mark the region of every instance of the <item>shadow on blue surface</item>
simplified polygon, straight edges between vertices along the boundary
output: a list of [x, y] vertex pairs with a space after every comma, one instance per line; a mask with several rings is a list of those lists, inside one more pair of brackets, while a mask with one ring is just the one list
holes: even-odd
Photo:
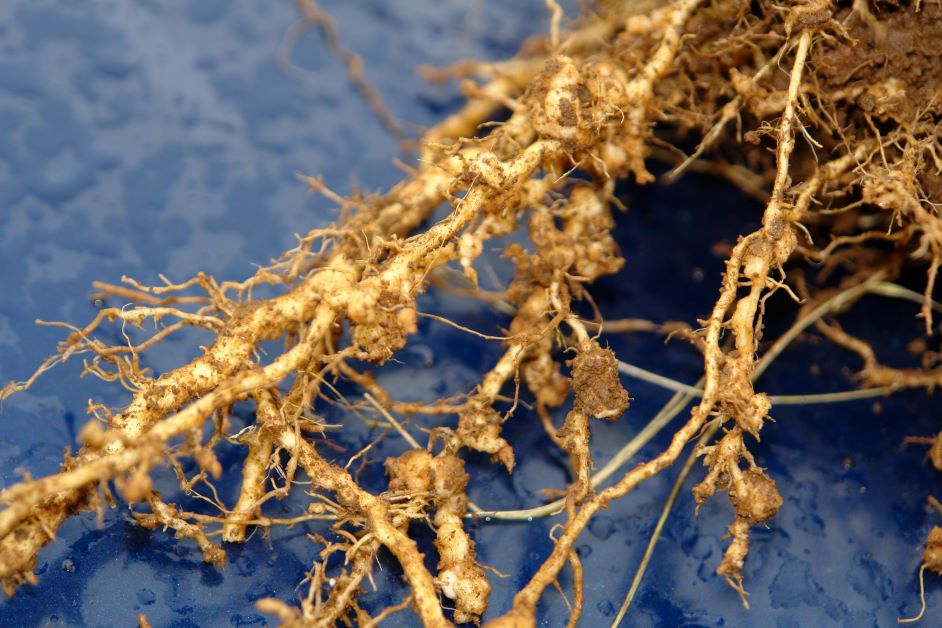
[[[93, 278], [115, 282], [123, 273], [149, 283], [162, 273], [177, 281], [201, 270], [235, 279], [292, 244], [291, 234], [332, 221], [336, 211], [296, 182], [295, 170], [321, 175], [338, 192], [388, 186], [401, 176], [391, 163], [398, 152], [313, 30], [300, 38], [292, 54], [295, 72], [277, 65], [278, 48], [296, 16], [290, 3], [219, 2], [59, 3], [20, 0], [0, 4], [0, 285], [0, 379], [20, 378], [53, 349], [60, 331], [33, 325], [33, 318], [82, 322], [95, 313], [87, 298]], [[631, 614], [629, 625], [887, 625], [916, 609], [915, 575], [922, 541], [937, 517], [922, 507], [937, 478], [918, 449], [899, 447], [904, 436], [937, 432], [936, 403], [913, 391], [878, 403], [777, 409], [755, 452], [777, 481], [786, 502], [770, 529], [756, 531], [745, 574], [753, 611], [744, 611], [736, 595], [714, 575], [730, 513], [722, 499], [711, 501], [695, 519], [689, 490], [679, 498]], [[134, 527], [121, 506], [97, 522], [93, 513], [69, 522], [40, 558], [38, 587], [27, 586], [0, 606], [1, 625], [129, 625], [144, 611], [155, 626], [265, 625], [271, 621], [254, 610], [254, 601], [268, 595], [292, 601], [316, 551], [302, 527], [256, 535], [243, 547], [229, 547], [230, 561], [223, 571], [202, 564], [196, 547]], [[756, 217], [756, 208], [722, 183], [692, 177], [673, 188], [624, 189], [631, 210], [619, 219], [618, 238], [629, 262], [623, 272], [600, 283], [594, 294], [606, 316], [693, 320], [711, 307], [723, 262], [709, 248], [718, 240], [732, 241]], [[455, 88], [430, 87], [413, 76], [418, 63], [505, 57], [547, 24], [543, 0], [500, 3], [360, 1], [327, 3], [349, 47], [365, 56], [367, 73], [395, 115], [410, 125], [429, 125], [458, 106]], [[80, 365], [69, 363], [5, 404], [0, 423], [0, 477], [6, 486], [26, 470], [37, 476], [57, 470], [65, 446], [72, 444], [88, 397], [115, 407], [126, 399], [121, 390], [79, 377]], [[675, 471], [649, 482], [593, 520], [578, 548], [587, 572], [585, 626], [607, 625], [627, 590]], [[380, 378], [404, 399], [430, 399], [471, 389], [500, 348], [425, 319], [416, 340]], [[567, 467], [533, 417], [520, 412], [505, 430], [523, 463], [512, 477], [482, 457], [469, 456], [472, 498], [487, 508], [515, 508], [540, 503], [542, 488], [563, 486]], [[492, 609], [502, 611], [548, 551], [551, 521], [471, 524], [482, 561], [511, 576], [495, 582]], [[853, 361], [829, 346], [808, 340], [791, 349], [761, 383], [771, 393], [850, 388]], [[915, 306], [870, 299], [843, 320], [854, 330], [882, 342], [884, 356], [905, 359], [903, 340], [919, 332]], [[610, 337], [611, 345], [622, 358], [686, 382], [699, 376], [701, 361], [690, 348], [651, 337]], [[635, 401], [623, 421], [595, 426], [594, 456], [603, 462], [657, 410], [668, 396], [647, 384], [627, 381]], [[431, 292], [421, 305], [483, 332], [507, 321], [473, 304]], [[365, 598], [373, 610], [399, 601], [406, 594], [395, 563], [387, 556], [373, 573], [379, 589]], [[152, 369], [163, 371], [193, 355], [190, 344], [174, 340], [148, 359]], [[377, 434], [327, 407], [326, 418], [350, 424], [341, 444], [355, 452]], [[559, 593], [549, 590], [539, 608], [543, 626], [564, 625], [567, 614]], [[402, 443], [390, 438], [378, 444], [372, 461], [402, 452]], [[383, 486], [381, 464], [372, 463], [363, 477], [375, 491]], [[929, 617], [935, 616], [941, 590], [931, 578], [928, 584]], [[297, 497], [275, 507], [297, 513], [304, 501]], [[225, 450], [223, 463], [238, 465], [240, 450]], [[219, 488], [230, 504], [237, 488], [231, 482]], [[648, 457], [664, 445], [663, 437], [642, 452]], [[812, 364], [830, 376], [813, 377]]]

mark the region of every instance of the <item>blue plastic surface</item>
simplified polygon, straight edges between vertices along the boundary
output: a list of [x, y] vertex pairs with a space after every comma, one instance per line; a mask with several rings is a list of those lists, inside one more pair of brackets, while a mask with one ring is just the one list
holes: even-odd
[[[291, 51], [292, 70], [278, 63], [279, 48], [297, 15], [290, 2], [51, 2], [8, 0], [0, 10], [0, 381], [23, 377], [53, 349], [64, 330], [33, 325], [34, 318], [82, 323], [94, 317], [91, 280], [118, 281], [123, 273], [152, 284], [160, 273], [179, 281], [202, 269], [221, 278], [238, 278], [293, 244], [292, 235], [336, 218], [328, 201], [309, 197], [293, 173], [320, 174], [337, 192], [388, 187], [402, 176], [392, 163], [399, 150], [347, 80], [344, 66], [327, 53], [317, 30], [304, 33]], [[786, 503], [768, 530], [756, 529], [745, 572], [751, 612], [715, 574], [731, 512], [722, 494], [694, 517], [688, 485], [676, 505], [626, 625], [647, 626], [741, 626], [888, 625], [918, 609], [916, 574], [926, 533], [941, 517], [923, 507], [938, 480], [919, 447], [901, 448], [902, 437], [937, 432], [938, 403], [919, 391], [880, 401], [818, 407], [777, 409], [754, 452], [778, 482]], [[71, 520], [40, 557], [39, 582], [0, 604], [0, 626], [131, 625], [142, 611], [155, 626], [268, 625], [253, 603], [266, 595], [292, 601], [317, 549], [304, 535], [316, 525], [255, 535], [244, 547], [230, 547], [226, 569], [204, 566], [193, 544], [133, 527], [123, 506], [97, 522], [93, 513]], [[365, 57], [367, 75], [397, 118], [411, 125], [431, 125], [460, 104], [455, 87], [432, 87], [414, 76], [418, 63], [442, 65], [465, 57], [502, 59], [548, 23], [543, 1], [489, 2], [361, 0], [323, 3], [340, 25], [343, 43]], [[630, 211], [619, 218], [618, 237], [629, 264], [593, 291], [605, 315], [691, 320], [709, 310], [723, 263], [709, 248], [718, 240], [731, 241], [757, 218], [757, 208], [722, 183], [691, 177], [673, 188], [624, 189]], [[0, 483], [7, 486], [25, 471], [37, 476], [55, 471], [82, 422], [87, 398], [117, 407], [128, 399], [122, 389], [79, 376], [81, 364], [60, 366], [29, 391], [7, 401], [0, 416]], [[584, 626], [608, 625], [631, 580], [676, 470], [654, 479], [595, 518], [578, 546], [587, 572]], [[403, 399], [427, 399], [470, 390], [499, 353], [498, 346], [424, 319], [417, 339], [380, 378]], [[487, 508], [518, 508], [541, 503], [541, 489], [564, 486], [567, 461], [552, 448], [535, 418], [522, 410], [505, 428], [522, 464], [511, 477], [483, 457], [469, 456], [472, 498]], [[551, 519], [511, 524], [481, 521], [471, 524], [482, 561], [511, 576], [495, 583], [490, 616], [503, 610], [549, 550]], [[850, 389], [855, 359], [823, 343], [803, 341], [774, 366], [760, 385], [772, 394]], [[850, 328], [872, 338], [888, 359], [906, 360], [905, 342], [919, 332], [915, 305], [870, 299], [844, 320]], [[642, 336], [608, 338], [620, 358], [690, 383], [700, 374], [700, 358], [684, 344]], [[669, 395], [646, 384], [625, 380], [634, 400], [626, 416], [612, 425], [595, 423], [594, 454], [601, 464], [657, 411]], [[487, 333], [508, 321], [480, 305], [431, 292], [420, 305]], [[380, 590], [365, 597], [373, 610], [400, 600], [406, 592], [394, 562], [386, 555], [373, 573]], [[339, 439], [353, 453], [377, 435], [334, 408], [318, 409], [331, 420], [351, 425]], [[196, 351], [189, 342], [169, 342], [147, 361], [158, 373], [180, 363]], [[375, 491], [384, 486], [380, 459], [404, 451], [402, 442], [390, 436], [377, 447], [364, 477]], [[563, 626], [568, 613], [558, 592], [550, 589], [539, 607], [541, 626]], [[927, 578], [928, 618], [939, 618], [940, 589], [934, 577]], [[222, 463], [237, 466], [242, 452], [228, 448]], [[230, 505], [238, 487], [230, 481], [219, 488]], [[285, 512], [298, 512], [304, 501], [297, 497], [282, 505]], [[415, 617], [400, 613], [389, 625], [414, 625]], [[664, 447], [664, 436], [643, 451], [648, 457]]]

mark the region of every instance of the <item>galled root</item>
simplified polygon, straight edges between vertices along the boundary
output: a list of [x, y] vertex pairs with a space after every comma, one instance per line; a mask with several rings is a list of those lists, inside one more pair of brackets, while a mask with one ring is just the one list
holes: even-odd
[[[942, 38], [942, 9], [936, 4], [813, 0], [784, 6], [766, 1], [599, 2], [568, 31], [560, 28], [560, 6], [550, 1], [552, 31], [506, 63], [465, 63], [431, 74], [437, 79], [460, 78], [469, 103], [424, 136], [417, 168], [385, 195], [340, 198], [315, 176], [300, 179], [341, 206], [342, 221], [299, 237], [297, 246], [246, 280], [221, 282], [201, 273], [184, 283], [157, 286], [96, 284], [100, 298], [133, 302], [126, 308], [106, 307], [86, 327], [65, 326], [71, 333], [31, 377], [1, 389], [0, 400], [27, 387], [56, 364], [82, 355], [86, 373], [123, 385], [131, 397], [120, 411], [89, 403], [90, 420], [58, 473], [0, 489], [0, 578], [9, 596], [24, 582], [36, 584], [37, 555], [69, 517], [123, 499], [140, 525], [197, 545], [207, 563], [225, 564], [224, 543], [248, 542], [253, 530], [305, 523], [321, 553], [305, 577], [306, 591], [295, 606], [269, 598], [258, 607], [293, 626], [371, 625], [408, 606], [427, 627], [483, 621], [493, 586], [464, 522], [478, 507], [467, 498], [476, 485], [464, 463], [469, 451], [486, 453], [510, 474], [536, 453], [516, 451], [502, 428], [507, 421], [528, 422], [569, 458], [572, 481], [556, 490], [567, 519], [554, 529], [553, 548], [506, 609], [491, 610], [493, 626], [535, 626], [540, 597], [568, 564], [574, 573], [570, 625], [581, 617], [589, 579], [574, 548], [593, 515], [673, 464], [695, 438], [707, 471], [693, 490], [698, 506], [724, 490], [734, 511], [726, 552], [715, 570], [747, 601], [743, 574], [751, 527], [770, 522], [784, 501], [775, 483], [748, 451], [772, 413], [772, 398], [754, 386], [769, 361], [756, 359], [766, 339], [763, 320], [776, 292], [817, 307], [841, 283], [844, 309], [907, 267], [925, 274], [925, 287], [917, 296], [925, 329], [919, 366], [898, 368], [882, 363], [870, 343], [843, 330], [836, 308], [812, 317], [818, 333], [860, 357], [860, 383], [879, 392], [942, 386], [942, 367], [928, 343], [937, 341], [933, 292], [942, 258], [941, 184], [942, 61], [928, 43]], [[632, 319], [613, 323], [610, 330], [679, 333], [704, 355], [701, 385], [675, 387], [683, 401], [701, 397], [663, 451], [604, 485], [591, 456], [593, 418], [614, 421], [630, 407], [618, 357], [605, 344], [606, 324], [589, 292], [596, 280], [619, 272], [633, 251], [621, 251], [612, 234], [626, 195], [615, 196], [618, 180], [651, 183], [651, 158], [675, 164], [670, 180], [697, 169], [723, 176], [765, 203], [759, 222], [730, 245], [717, 299], [706, 318], [660, 324]], [[418, 334], [420, 316], [502, 344], [502, 353], [469, 391], [431, 402], [400, 401], [377, 374]], [[373, 443], [339, 463], [332, 458], [333, 432], [316, 411], [331, 402], [352, 417], [375, 412], [413, 448], [385, 461], [389, 487], [367, 491], [354, 468], [374, 453]], [[510, 317], [494, 321], [507, 329], [475, 331], [420, 308], [420, 298], [434, 285], [488, 304]], [[360, 601], [383, 547], [397, 560], [412, 594], [401, 603], [370, 616]], [[142, 359], [151, 348], [189, 327], [214, 335], [196, 359], [154, 378]], [[363, 79], [359, 57], [339, 47], [335, 25], [314, 2], [299, 2], [305, 25], [320, 25], [350, 68], [351, 78], [390, 128], [398, 126]], [[176, 475], [183, 496], [206, 490], [216, 513], [189, 512], [155, 492], [153, 477], [167, 468]], [[504, 289], [486, 292], [477, 285], [487, 249], [497, 247], [514, 266], [514, 277]], [[301, 476], [309, 480], [307, 508], [284, 519], [271, 518], [268, 505], [294, 492]], [[241, 478], [239, 495], [230, 507], [220, 502], [212, 483], [225, 473]], [[224, 440], [245, 448], [240, 469], [224, 468], [215, 452]], [[932, 529], [923, 568], [942, 574], [940, 528]], [[135, 342], [113, 346], [104, 340], [111, 324], [141, 329]], [[254, 420], [234, 434], [233, 406], [254, 403]], [[409, 526], [431, 525], [435, 547], [420, 549]], [[923, 438], [935, 467], [942, 469], [942, 437]], [[335, 384], [361, 389], [371, 406], [343, 397]], [[261, 344], [281, 340], [284, 351], [263, 358]], [[442, 202], [451, 209], [438, 223], [424, 224]], [[422, 448], [408, 430], [418, 425], [430, 435]], [[794, 336], [771, 343], [772, 360]], [[435, 551], [438, 565], [429, 570], [422, 551]], [[156, 331], [141, 339], [145, 322]], [[687, 157], [676, 146], [696, 147]]]

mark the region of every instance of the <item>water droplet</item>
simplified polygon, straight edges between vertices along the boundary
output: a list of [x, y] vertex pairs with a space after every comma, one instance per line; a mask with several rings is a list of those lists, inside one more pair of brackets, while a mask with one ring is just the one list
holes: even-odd
[[598, 603], [597, 607], [600, 613], [605, 616], [612, 616], [615, 612], [615, 608], [612, 602], [608, 600], [604, 600]]
[[73, 572], [75, 569], [75, 564], [71, 559], [67, 559], [63, 561], [61, 566], [64, 571], [69, 572]]
[[137, 591], [136, 595], [138, 602], [144, 605], [148, 605], [152, 604], [156, 601], [156, 597], [155, 593], [151, 589], [143, 588]]
[[589, 532], [601, 540], [607, 540], [614, 532], [614, 521], [609, 517], [601, 515], [591, 521], [589, 525]]

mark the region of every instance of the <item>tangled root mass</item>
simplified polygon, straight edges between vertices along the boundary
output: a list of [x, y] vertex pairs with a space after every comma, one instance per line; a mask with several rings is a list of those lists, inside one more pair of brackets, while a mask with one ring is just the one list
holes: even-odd
[[[716, 570], [747, 600], [743, 575], [751, 528], [772, 519], [784, 501], [773, 479], [748, 451], [772, 413], [774, 399], [753, 387], [773, 339], [763, 337], [766, 300], [780, 289], [803, 302], [796, 330], [811, 326], [860, 360], [860, 387], [889, 392], [942, 385], [942, 372], [927, 345], [921, 369], [884, 364], [869, 343], [846, 332], [833, 318], [835, 293], [843, 309], [910, 268], [926, 273], [921, 313], [927, 339], [938, 341], [932, 296], [942, 258], [942, 154], [942, 60], [934, 44], [942, 39], [942, 11], [938, 3], [854, 0], [793, 3], [680, 0], [669, 2], [600, 0], [568, 29], [527, 43], [517, 58], [497, 64], [461, 64], [437, 74], [478, 78], [463, 109], [426, 133], [416, 170], [384, 195], [340, 199], [313, 176], [302, 179], [343, 206], [344, 220], [300, 237], [297, 246], [243, 282], [220, 282], [202, 273], [179, 285], [100, 285], [104, 295], [133, 305], [105, 309], [89, 324], [73, 331], [30, 379], [5, 386], [0, 399], [25, 388], [55, 363], [85, 355], [87, 372], [130, 389], [132, 400], [118, 412], [91, 402], [79, 449], [50, 477], [26, 480], [0, 490], [0, 578], [9, 596], [24, 582], [35, 582], [36, 555], [70, 516], [114, 502], [113, 491], [134, 506], [137, 523], [197, 544], [208, 563], [225, 564], [225, 543], [243, 543], [252, 529], [329, 518], [330, 530], [310, 537], [321, 549], [298, 607], [264, 599], [258, 606], [291, 626], [379, 620], [368, 616], [358, 600], [382, 547], [397, 559], [412, 593], [405, 603], [429, 626], [481, 621], [493, 586], [502, 586], [479, 560], [464, 521], [478, 507], [467, 498], [466, 452], [482, 452], [511, 474], [521, 458], [501, 433], [506, 421], [533, 421], [569, 458], [572, 476], [558, 507], [566, 513], [549, 554], [493, 626], [535, 626], [538, 600], [568, 563], [573, 571], [572, 624], [581, 616], [583, 571], [573, 546], [594, 514], [673, 464], [691, 441], [705, 434], [696, 450], [707, 469], [693, 492], [698, 505], [725, 491], [734, 512], [727, 549]], [[620, 250], [612, 236], [619, 210], [632, 200], [615, 197], [615, 181], [652, 183], [651, 159], [671, 163], [670, 180], [696, 169], [724, 177], [764, 203], [759, 229], [743, 233], [730, 249], [715, 305], [704, 320], [666, 326], [636, 320], [624, 328], [677, 332], [703, 354], [701, 397], [664, 451], [605, 482], [596, 472], [590, 445], [594, 420], [617, 421], [631, 401], [619, 377], [619, 361], [599, 335], [620, 325], [593, 315], [592, 283], [619, 270], [633, 252]], [[400, 401], [373, 374], [410, 342], [420, 314], [415, 301], [433, 282], [498, 308], [512, 319], [499, 338], [503, 354], [465, 395], [428, 404]], [[359, 485], [356, 471], [331, 462], [330, 429], [315, 414], [319, 405], [338, 401], [324, 392], [340, 379], [362, 388], [364, 402], [347, 403], [351, 413], [372, 412], [411, 443], [412, 450], [385, 461], [388, 489], [377, 495]], [[151, 476], [164, 465], [175, 471], [184, 492], [233, 472], [242, 478], [238, 501], [214, 515], [185, 511], [156, 492]], [[154, 378], [140, 362], [147, 350], [187, 326], [208, 330], [215, 338], [194, 361]], [[479, 289], [478, 272], [484, 248], [497, 245], [514, 265], [514, 278], [499, 294]], [[310, 480], [308, 508], [289, 519], [273, 519], [266, 506], [290, 494], [302, 473]], [[102, 339], [109, 323], [138, 326], [161, 320], [156, 334], [136, 345], [111, 345]], [[214, 451], [223, 441], [239, 441], [246, 453], [241, 469], [223, 468]], [[413, 536], [418, 525], [433, 529], [438, 563], [430, 570]], [[254, 403], [254, 424], [235, 436], [229, 416], [234, 403]], [[942, 573], [937, 527], [925, 551], [925, 568]], [[416, 442], [398, 418], [425, 417], [426, 443]], [[262, 359], [257, 348], [270, 339], [284, 341], [282, 353]], [[923, 438], [941, 469], [942, 434]], [[438, 223], [422, 226], [443, 201], [452, 210]], [[504, 106], [509, 118], [476, 135]], [[557, 426], [552, 413], [571, 399], [571, 409]], [[534, 413], [521, 411], [521, 396], [533, 401]], [[275, 296], [252, 298], [265, 285]]]

